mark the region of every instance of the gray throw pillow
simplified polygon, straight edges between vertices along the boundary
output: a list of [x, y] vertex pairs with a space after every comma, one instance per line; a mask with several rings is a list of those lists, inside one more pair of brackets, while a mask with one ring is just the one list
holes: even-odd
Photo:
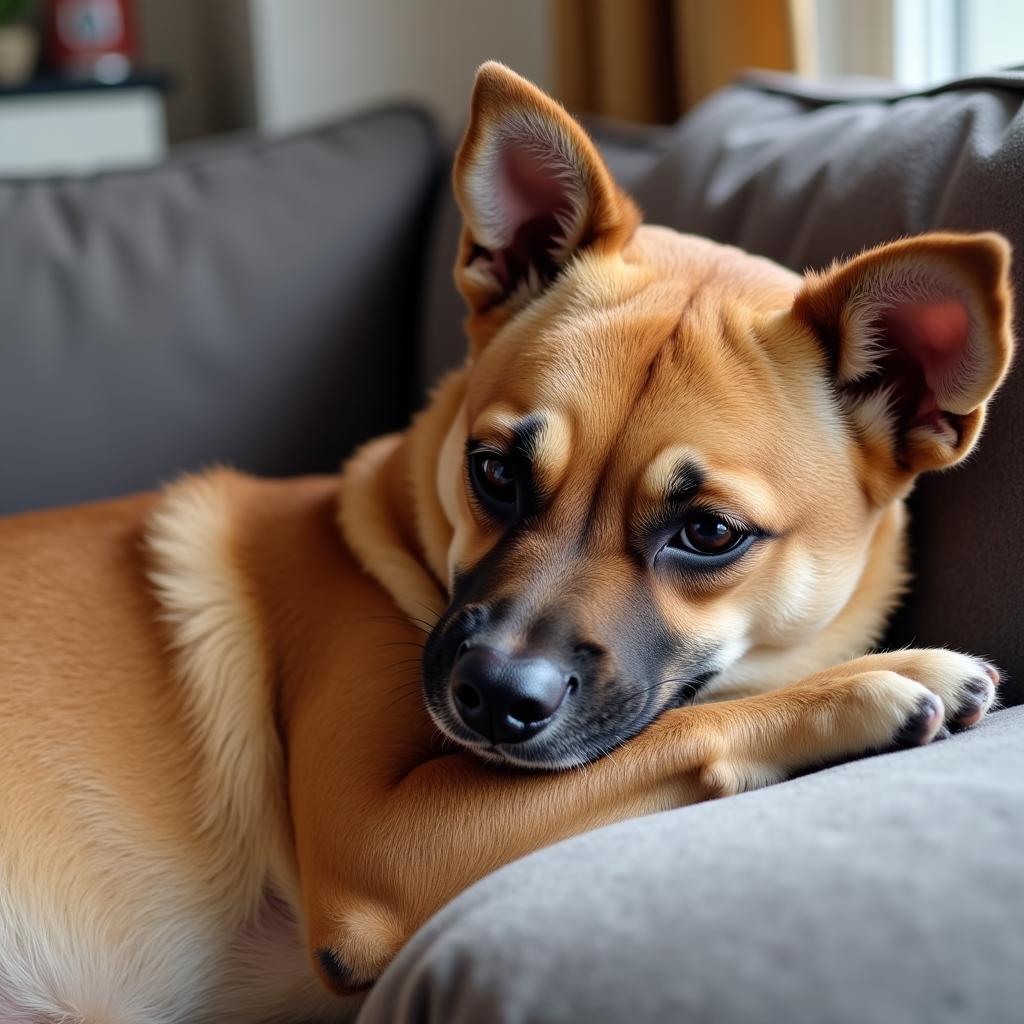
[[439, 153], [434, 127], [418, 110], [395, 107], [277, 140], [239, 138], [185, 150], [154, 169], [66, 179], [0, 181], [0, 513], [98, 498], [152, 486], [179, 473], [217, 460], [270, 475], [332, 469], [356, 443], [404, 423], [414, 388], [418, 304], [426, 219], [437, 180]]

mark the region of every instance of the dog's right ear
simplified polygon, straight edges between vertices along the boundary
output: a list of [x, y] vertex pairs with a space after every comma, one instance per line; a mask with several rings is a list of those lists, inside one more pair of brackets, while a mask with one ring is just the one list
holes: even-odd
[[1013, 349], [1010, 273], [1011, 255], [1007, 241], [997, 234], [930, 233], [875, 247], [821, 273], [808, 274], [792, 313], [818, 337], [830, 363], [833, 390], [863, 448], [869, 469], [866, 487], [881, 504], [902, 493], [916, 474], [951, 467], [967, 456], [981, 431], [986, 405], [1006, 375]]
[[501, 64], [488, 61], [477, 73], [471, 104], [470, 120], [455, 161], [453, 181], [455, 194], [463, 215], [463, 229], [455, 271], [456, 283], [469, 308], [467, 327], [474, 355], [513, 314], [543, 291], [579, 250], [591, 249], [617, 250], [629, 239], [641, 219], [634, 205], [616, 185], [587, 134], [562, 107], [536, 87]]

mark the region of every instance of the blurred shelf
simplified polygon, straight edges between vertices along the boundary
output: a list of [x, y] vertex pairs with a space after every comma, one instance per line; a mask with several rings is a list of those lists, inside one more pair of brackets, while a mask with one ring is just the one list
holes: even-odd
[[160, 160], [167, 151], [165, 96], [172, 83], [169, 76], [156, 73], [138, 73], [115, 83], [59, 78], [37, 78], [16, 87], [0, 87], [0, 176], [20, 177], [90, 173], [104, 169], [150, 165]]
[[51, 76], [36, 77], [18, 85], [0, 85], [0, 98], [91, 92], [101, 93], [129, 89], [149, 89], [164, 93], [170, 90], [173, 83], [170, 75], [160, 73], [137, 73], [116, 82], [105, 82], [88, 79], [79, 79]]

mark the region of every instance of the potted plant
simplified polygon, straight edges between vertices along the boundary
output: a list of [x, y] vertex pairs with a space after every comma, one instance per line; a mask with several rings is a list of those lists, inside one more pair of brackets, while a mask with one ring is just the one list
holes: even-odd
[[38, 51], [39, 39], [36, 28], [25, 20], [33, 0], [0, 0], [0, 86], [17, 85], [30, 78], [35, 68]]

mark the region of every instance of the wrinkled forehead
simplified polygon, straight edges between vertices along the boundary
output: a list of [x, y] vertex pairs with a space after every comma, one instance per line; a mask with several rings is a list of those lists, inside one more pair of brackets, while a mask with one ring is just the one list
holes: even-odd
[[766, 356], [759, 344], [749, 344], [763, 321], [788, 307], [800, 278], [766, 261], [701, 239], [660, 228], [641, 227], [623, 253], [610, 256], [584, 255], [567, 268], [553, 285], [509, 321], [483, 353], [474, 374], [471, 414], [500, 394], [512, 400], [524, 395], [551, 405], [596, 407], [610, 417], [634, 402], [655, 369], [662, 369], [658, 383], [670, 386], [686, 380], [672, 380], [671, 366], [698, 376], [705, 364], [760, 364]]
[[774, 482], [786, 476], [795, 451], [841, 447], [843, 440], [830, 408], [817, 364], [779, 352], [779, 341], [766, 334], [783, 296], [764, 303], [737, 301], [742, 288], [711, 287], [712, 273], [706, 273], [704, 287], [666, 273], [625, 266], [616, 278], [608, 272], [595, 290], [593, 273], [578, 281], [569, 280], [512, 322], [482, 355], [474, 372], [466, 410], [468, 437], [500, 450], [528, 457], [542, 483], [554, 489], [574, 472], [596, 477], [655, 501], [678, 490], [685, 477], [699, 478], [703, 491], [724, 507], [736, 507], [763, 520], [772, 518]]

